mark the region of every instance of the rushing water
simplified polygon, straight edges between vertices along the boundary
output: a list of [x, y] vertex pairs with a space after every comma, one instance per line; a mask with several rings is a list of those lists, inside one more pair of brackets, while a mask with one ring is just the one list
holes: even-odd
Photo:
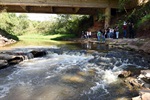
[[25, 60], [17, 65], [11, 66], [5, 69], [0, 70], [0, 100], [130, 100], [131, 97], [134, 96], [122, 83], [123, 82], [117, 78], [118, 74], [124, 69], [129, 68], [142, 68], [146, 69], [150, 67], [149, 57], [139, 54], [132, 52], [115, 49], [111, 49], [104, 45], [100, 44], [96, 45], [88, 44], [68, 44], [70, 45], [65, 44], [60, 46], [54, 45], [56, 46], [51, 46], [21, 47], [15, 48], [11, 51], [20, 52], [27, 52], [33, 50], [47, 50], [47, 55], [43, 57], [34, 58]]

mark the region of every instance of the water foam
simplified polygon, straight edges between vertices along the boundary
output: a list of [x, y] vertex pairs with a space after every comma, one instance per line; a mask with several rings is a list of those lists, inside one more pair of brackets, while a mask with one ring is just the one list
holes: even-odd
[[2, 98], [6, 96], [7, 94], [7, 92], [8, 94], [11, 87], [9, 86], [12, 84], [3, 84], [5, 85], [1, 85], [0, 88], [0, 98]]
[[109, 84], [114, 82], [117, 81], [117, 76], [113, 74], [115, 73], [112, 72], [112, 70], [105, 70], [103, 77], [102, 77], [105, 82], [105, 83]]

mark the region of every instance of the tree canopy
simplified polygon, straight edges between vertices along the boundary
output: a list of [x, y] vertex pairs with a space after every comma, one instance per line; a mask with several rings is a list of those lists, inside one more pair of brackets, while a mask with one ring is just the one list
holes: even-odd
[[18, 16], [14, 13], [10, 13], [2, 12], [4, 13], [0, 13], [0, 29], [4, 30], [11, 34], [17, 35], [18, 36], [26, 34], [41, 34], [45, 35], [58, 34], [77, 34], [80, 29], [80, 27], [79, 27], [82, 22], [83, 19], [85, 18], [89, 18], [89, 16], [77, 15], [67, 15], [63, 14], [57, 15], [56, 19], [53, 21], [49, 20], [43, 21], [34, 21], [29, 19], [27, 15], [28, 14], [23, 13]]

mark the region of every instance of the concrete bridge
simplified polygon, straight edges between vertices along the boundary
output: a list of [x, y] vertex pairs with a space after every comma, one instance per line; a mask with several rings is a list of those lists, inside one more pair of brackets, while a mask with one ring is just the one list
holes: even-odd
[[[88, 15], [97, 15], [98, 11], [101, 10], [106, 16], [109, 16], [106, 18], [105, 23], [106, 25], [109, 25], [109, 22], [110, 22], [110, 16], [111, 16], [111, 8], [114, 8], [117, 9], [118, 8], [118, 2], [119, 2], [119, 0], [0, 0], [0, 11], [2, 11], [2, 10], [6, 10], [7, 12], [19, 12], [19, 13], [88, 14]], [[137, 5], [138, 1], [141, 1], [141, 0], [131, 0], [132, 2], [130, 2], [130, 4], [128, 4], [127, 8], [132, 8], [134, 5]], [[135, 1], [137, 1], [136, 4]], [[134, 3], [132, 3], [134, 1]]]
[[108, 7], [113, 8], [117, 8], [118, 6], [118, 0], [0, 0], [0, 8], [2, 9], [6, 9], [8, 13], [9, 12], [16, 12], [37, 13], [55, 13], [60, 14], [58, 13], [69, 14], [89, 14], [91, 15], [96, 14], [98, 9], [104, 9]]

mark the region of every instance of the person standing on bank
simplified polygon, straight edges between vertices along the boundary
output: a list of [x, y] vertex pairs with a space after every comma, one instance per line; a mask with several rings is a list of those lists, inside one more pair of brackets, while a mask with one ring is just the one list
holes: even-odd
[[129, 38], [134, 38], [134, 27], [133, 23], [129, 22]]
[[124, 20], [123, 27], [123, 35], [125, 39], [127, 35], [127, 24]]
[[120, 38], [119, 37], [119, 30], [118, 26], [115, 27], [116, 39]]
[[101, 34], [102, 34], [100, 30], [97, 32], [97, 40], [100, 41], [100, 38]]

